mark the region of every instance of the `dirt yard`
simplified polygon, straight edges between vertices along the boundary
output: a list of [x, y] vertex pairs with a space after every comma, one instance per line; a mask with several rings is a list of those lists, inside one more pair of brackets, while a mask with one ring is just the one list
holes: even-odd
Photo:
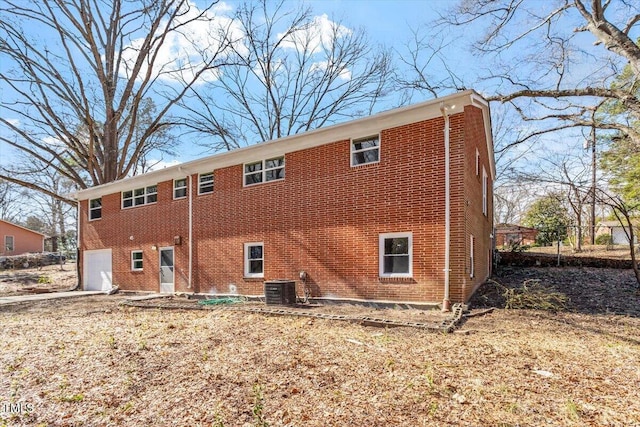
[[[0, 352], [0, 426], [501, 426], [640, 426], [640, 312], [640, 301], [629, 270], [565, 269], [510, 269], [501, 271], [501, 286], [518, 287], [523, 280], [536, 280], [571, 299], [563, 312], [497, 309], [487, 314], [470, 317], [451, 335], [410, 328], [384, 329], [331, 320], [268, 316], [224, 310], [172, 310], [121, 306], [122, 295], [89, 297], [0, 307], [3, 342]], [[491, 289], [479, 295], [486, 304], [490, 301]], [[470, 313], [482, 314], [479, 308]]]
[[77, 284], [76, 267], [76, 263], [67, 263], [61, 266], [59, 265], [51, 265], [38, 268], [7, 270], [0, 270], [0, 296], [20, 295], [24, 293], [66, 291], [74, 288]]

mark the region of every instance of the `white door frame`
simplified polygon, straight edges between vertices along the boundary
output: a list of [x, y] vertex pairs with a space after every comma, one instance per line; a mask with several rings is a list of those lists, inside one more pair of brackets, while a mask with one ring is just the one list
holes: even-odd
[[[159, 291], [162, 293], [171, 293], [175, 292], [175, 250], [173, 246], [163, 247], [159, 248], [159, 281]], [[163, 282], [166, 284], [171, 285], [169, 289], [167, 286], [163, 287], [163, 283], [162, 278], [163, 277], [162, 270], [162, 250], [172, 250], [171, 265], [171, 276], [172, 282]]]

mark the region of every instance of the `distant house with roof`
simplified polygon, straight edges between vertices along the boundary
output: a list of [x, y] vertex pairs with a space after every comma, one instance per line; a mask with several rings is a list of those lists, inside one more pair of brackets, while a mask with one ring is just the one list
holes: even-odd
[[502, 223], [495, 226], [495, 235], [496, 247], [506, 247], [514, 245], [530, 245], [535, 243], [539, 231], [536, 229], [513, 224]]
[[[603, 221], [598, 223], [596, 227], [596, 237], [602, 235], [611, 235], [611, 244], [620, 245], [626, 245], [629, 243], [628, 230], [628, 226], [623, 226], [618, 220], [613, 220], [609, 221]], [[634, 223], [634, 244], [638, 243], [638, 223]]]
[[0, 256], [10, 256], [33, 252], [42, 252], [44, 249], [44, 243], [45, 235], [4, 220], [0, 220]]

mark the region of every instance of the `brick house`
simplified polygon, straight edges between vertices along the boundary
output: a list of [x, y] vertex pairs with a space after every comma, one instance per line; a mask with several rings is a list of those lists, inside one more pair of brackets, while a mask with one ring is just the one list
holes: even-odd
[[534, 244], [539, 232], [537, 229], [522, 226], [513, 224], [499, 224], [495, 226], [495, 231], [496, 247], [507, 247], [515, 244], [520, 245], [530, 245]]
[[441, 303], [465, 301], [490, 274], [492, 241], [492, 186], [495, 170], [488, 103], [474, 91], [465, 91], [446, 97], [184, 163], [78, 192], [82, 281], [84, 289], [105, 289], [115, 285], [127, 290], [262, 295], [264, 281], [281, 278], [298, 280], [303, 270], [314, 298]]
[[44, 243], [45, 235], [4, 220], [0, 220], [0, 249], [0, 256], [5, 256], [20, 255], [25, 253], [42, 252], [44, 249]]

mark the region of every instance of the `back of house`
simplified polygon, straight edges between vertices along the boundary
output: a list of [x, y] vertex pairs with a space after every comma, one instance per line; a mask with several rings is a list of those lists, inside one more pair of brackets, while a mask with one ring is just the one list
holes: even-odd
[[492, 184], [495, 172], [488, 103], [472, 90], [438, 99], [212, 156], [81, 191], [76, 195], [80, 203], [80, 251], [84, 289], [107, 289], [115, 285], [127, 290], [219, 294], [263, 295], [265, 281], [277, 279], [304, 280], [314, 298], [430, 303], [464, 302], [490, 274], [492, 249]]

